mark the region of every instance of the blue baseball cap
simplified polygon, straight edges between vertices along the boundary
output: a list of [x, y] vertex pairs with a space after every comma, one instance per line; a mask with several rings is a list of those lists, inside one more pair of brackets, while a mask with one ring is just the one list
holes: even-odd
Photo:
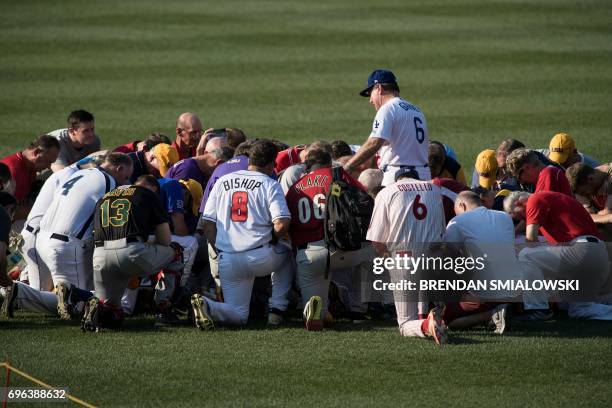
[[377, 83], [384, 84], [393, 84], [397, 85], [396, 77], [392, 72], [388, 70], [384, 70], [380, 69], [372, 72], [368, 77], [367, 86], [364, 90], [359, 93], [359, 95], [365, 97], [369, 97], [372, 89]]

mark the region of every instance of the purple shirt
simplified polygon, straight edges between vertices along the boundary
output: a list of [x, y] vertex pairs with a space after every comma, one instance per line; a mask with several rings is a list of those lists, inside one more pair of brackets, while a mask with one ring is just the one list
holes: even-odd
[[217, 166], [207, 183], [204, 189], [203, 196], [200, 208], [200, 213], [204, 212], [205, 205], [211, 191], [217, 180], [224, 175], [232, 173], [241, 170], [247, 170], [249, 161], [247, 156], [238, 156], [233, 158], [228, 161]]
[[191, 158], [187, 158], [179, 161], [172, 166], [168, 171], [165, 176], [167, 178], [171, 178], [177, 180], [183, 180], [192, 179], [198, 182], [203, 186], [205, 185], [206, 179], [204, 175], [199, 168], [195, 159]]

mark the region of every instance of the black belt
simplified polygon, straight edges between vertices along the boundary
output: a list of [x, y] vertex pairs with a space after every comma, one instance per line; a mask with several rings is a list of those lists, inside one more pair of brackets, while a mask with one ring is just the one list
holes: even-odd
[[51, 234], [50, 238], [60, 240], [60, 241], [69, 242], [69, 237], [65, 235], [54, 233], [52, 234]]
[[[143, 242], [143, 241], [141, 238], [134, 236], [130, 237], [127, 237], [126, 239], [126, 243]], [[94, 241], [94, 247], [98, 248], [99, 247], [103, 247], [105, 242], [106, 241]], [[116, 239], [119, 240], [123, 238], [121, 238]]]
[[35, 229], [27, 224], [25, 226], [25, 230], [31, 233], [32, 233], [36, 230]]
[[300, 245], [297, 246], [298, 251], [299, 250], [302, 250], [307, 249], [308, 245], [308, 243]]

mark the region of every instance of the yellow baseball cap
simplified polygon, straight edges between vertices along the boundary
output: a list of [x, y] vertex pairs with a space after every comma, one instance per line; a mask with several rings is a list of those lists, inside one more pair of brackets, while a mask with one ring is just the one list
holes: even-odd
[[192, 210], [193, 214], [197, 216], [199, 212], [200, 207], [203, 196], [203, 189], [200, 183], [192, 179], [188, 179], [186, 180], [180, 180], [180, 183], [186, 187], [189, 191], [192, 198]]
[[175, 148], [168, 144], [164, 143], [160, 143], [153, 147], [153, 152], [158, 162], [160, 175], [164, 177], [167, 172], [172, 165], [179, 161], [179, 153]]
[[479, 177], [479, 185], [484, 188], [491, 188], [494, 184], [497, 178], [497, 172], [498, 166], [496, 158], [496, 154], [494, 150], [488, 149], [479, 153], [476, 159], [475, 167]]
[[561, 164], [566, 162], [570, 154], [576, 149], [575, 142], [571, 136], [566, 133], [562, 132], [556, 134], [551, 140], [549, 146], [549, 159], [557, 163]]

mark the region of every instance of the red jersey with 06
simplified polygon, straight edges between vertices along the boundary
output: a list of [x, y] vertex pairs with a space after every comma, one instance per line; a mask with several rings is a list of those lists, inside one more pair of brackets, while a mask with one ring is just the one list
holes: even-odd
[[[324, 225], [326, 198], [327, 193], [332, 180], [332, 168], [320, 168], [304, 176], [293, 185], [288, 191], [286, 196], [287, 202], [292, 218], [290, 229], [290, 234], [293, 245], [298, 246], [324, 239]], [[342, 179], [349, 184], [359, 188], [364, 189], [360, 183], [342, 169]]]
[[216, 246], [220, 251], [233, 253], [246, 251], [268, 243], [272, 240], [272, 233], [273, 221], [279, 218], [291, 218], [280, 184], [263, 173], [246, 170], [241, 170], [226, 175], [218, 179], [212, 189], [205, 206], [202, 218], [215, 223], [217, 228]]
[[581, 204], [571, 196], [557, 192], [543, 191], [532, 194], [527, 201], [526, 210], [526, 223], [529, 225], [538, 224], [541, 232], [550, 243], [560, 243], [569, 242], [580, 236], [589, 235], [601, 238], [596, 226], [591, 217]]

